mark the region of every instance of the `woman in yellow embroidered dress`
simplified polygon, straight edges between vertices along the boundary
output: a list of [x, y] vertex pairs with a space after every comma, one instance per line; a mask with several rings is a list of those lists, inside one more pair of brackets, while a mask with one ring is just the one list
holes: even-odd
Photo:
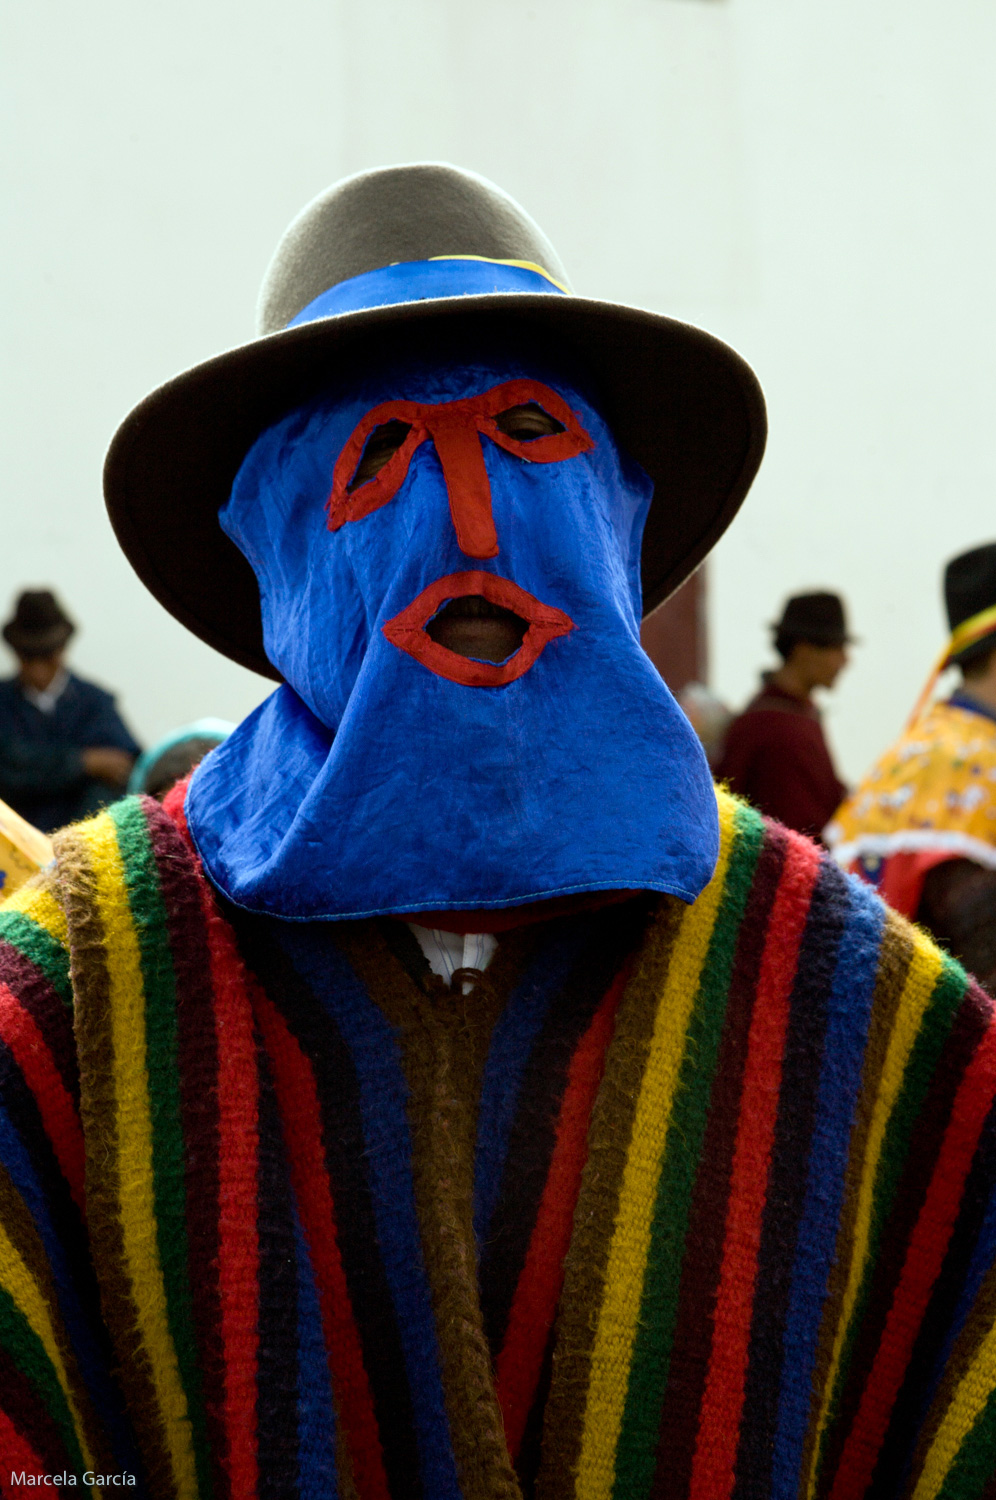
[[[906, 728], [838, 812], [824, 834], [839, 862], [871, 883], [896, 910], [922, 924], [992, 990], [996, 984], [996, 542], [953, 558], [945, 570], [945, 597], [952, 634]], [[951, 698], [926, 706], [941, 671], [951, 665], [959, 666], [963, 682]]]

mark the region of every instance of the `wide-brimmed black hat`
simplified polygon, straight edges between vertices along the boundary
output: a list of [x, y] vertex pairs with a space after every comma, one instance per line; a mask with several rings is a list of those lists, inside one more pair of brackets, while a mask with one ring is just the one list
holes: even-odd
[[[947, 565], [944, 574], [944, 595], [949, 625], [952, 631], [983, 612], [996, 607], [996, 543], [989, 543], [954, 557]], [[949, 662], [964, 665], [992, 650], [996, 624], [993, 620], [991, 627], [984, 630], [984, 634], [949, 655]]]
[[25, 658], [49, 655], [64, 648], [76, 629], [52, 591], [47, 590], [23, 591], [16, 601], [14, 616], [3, 626], [2, 636], [16, 653]]
[[622, 446], [648, 471], [656, 486], [642, 554], [645, 611], [650, 612], [689, 576], [731, 522], [761, 461], [766, 431], [763, 397], [753, 373], [740, 357], [713, 336], [653, 312], [574, 296], [550, 242], [514, 200], [485, 179], [445, 164], [422, 163], [362, 173], [338, 183], [311, 203], [285, 233], [264, 281], [257, 339], [201, 364], [151, 393], [126, 419], [113, 440], [105, 467], [105, 496], [117, 538], [144, 583], [169, 611], [201, 638], [243, 665], [278, 678], [264, 654], [257, 583], [248, 562], [221, 530], [216, 518], [248, 449], [266, 427], [322, 390], [385, 360], [438, 351], [522, 348], [586, 373], [595, 399]]
[[780, 619], [770, 626], [775, 637], [785, 642], [804, 642], [816, 645], [838, 647], [853, 642], [855, 638], [848, 632], [845, 609], [841, 596], [831, 592], [814, 592], [790, 597], [786, 602]]

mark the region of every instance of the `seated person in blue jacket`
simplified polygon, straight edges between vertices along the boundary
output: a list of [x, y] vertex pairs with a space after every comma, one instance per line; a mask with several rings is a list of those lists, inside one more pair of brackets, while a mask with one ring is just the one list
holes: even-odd
[[0, 798], [45, 833], [93, 813], [123, 792], [140, 748], [118, 713], [112, 694], [72, 674], [65, 665], [65, 649], [76, 628], [51, 590], [21, 592], [13, 616], [3, 628], [3, 636], [18, 660], [18, 675], [0, 682]]

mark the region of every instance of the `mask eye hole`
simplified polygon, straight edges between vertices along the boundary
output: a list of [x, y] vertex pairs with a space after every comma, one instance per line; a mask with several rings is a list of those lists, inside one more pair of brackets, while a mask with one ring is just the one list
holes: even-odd
[[402, 445], [411, 429], [410, 425], [399, 420], [391, 420], [374, 428], [366, 442], [360, 461], [347, 488], [347, 493], [351, 493], [377, 475], [385, 466]]
[[518, 442], [531, 442], [543, 437], [556, 435], [565, 431], [564, 425], [548, 413], [536, 401], [510, 407], [494, 417], [495, 424], [504, 435]]

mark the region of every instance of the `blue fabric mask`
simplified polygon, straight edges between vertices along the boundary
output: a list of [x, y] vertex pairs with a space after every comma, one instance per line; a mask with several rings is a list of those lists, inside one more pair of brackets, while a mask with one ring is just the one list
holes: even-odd
[[[287, 680], [196, 771], [185, 804], [192, 834], [212, 880], [241, 907], [299, 920], [508, 907], [575, 893], [646, 888], [693, 900], [712, 876], [718, 850], [717, 806], [705, 757], [692, 730], [640, 645], [639, 545], [653, 487], [644, 472], [619, 452], [605, 423], [583, 395], [560, 378], [505, 362], [401, 368], [301, 408], [262, 434], [243, 463], [220, 523], [251, 562], [259, 581], [267, 654]], [[521, 647], [503, 664], [471, 661], [430, 640], [424, 627], [449, 598], [481, 593], [530, 622]], [[493, 416], [524, 397], [546, 408], [565, 430], [532, 445], [504, 438]], [[352, 483], [367, 435], [395, 411], [411, 428], [401, 449], [375, 479]]]

